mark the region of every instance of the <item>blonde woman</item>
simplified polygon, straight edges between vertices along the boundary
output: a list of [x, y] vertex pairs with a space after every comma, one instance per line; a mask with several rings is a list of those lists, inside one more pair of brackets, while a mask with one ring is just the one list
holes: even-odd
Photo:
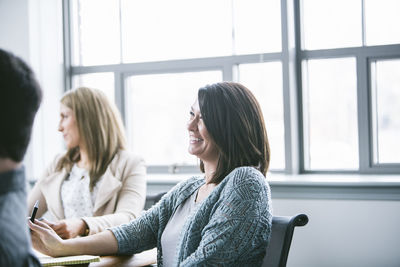
[[146, 187], [146, 168], [142, 159], [127, 152], [124, 130], [120, 115], [115, 107], [100, 90], [82, 87], [66, 93], [61, 100], [59, 130], [62, 134], [67, 148], [67, 153], [57, 156], [34, 186], [28, 197], [28, 209], [32, 209], [36, 200], [39, 200], [38, 218], [48, 211], [54, 220], [52, 222], [44, 220], [61, 238], [66, 239], [98, 233], [110, 227], [126, 223], [139, 216], [144, 206]]

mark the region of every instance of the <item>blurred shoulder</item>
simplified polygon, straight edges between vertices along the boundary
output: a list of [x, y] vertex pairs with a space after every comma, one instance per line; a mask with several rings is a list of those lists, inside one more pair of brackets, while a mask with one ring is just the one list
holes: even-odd
[[259, 198], [260, 194], [265, 196], [270, 194], [270, 189], [265, 177], [260, 171], [253, 167], [238, 167], [233, 170], [223, 181], [226, 193], [230, 194], [234, 192], [240, 197], [244, 199], [249, 198]]
[[184, 191], [194, 186], [195, 187], [199, 185], [204, 183], [204, 177], [203, 177], [200, 175], [196, 175], [188, 178], [179, 182], [176, 186], [176, 188], [179, 188]]
[[145, 164], [144, 161], [143, 157], [126, 150], [119, 150], [115, 155], [113, 159], [110, 164], [110, 165], [119, 166], [132, 166], [143, 165]]
[[56, 154], [52, 161], [51, 160], [50, 167], [53, 167], [55, 169], [60, 160], [66, 155], [66, 152], [64, 152]]
[[118, 179], [134, 178], [136, 180], [142, 177], [142, 180], [145, 181], [146, 170], [146, 166], [143, 158], [137, 155], [125, 150], [119, 150], [114, 156], [112, 160], [108, 166], [108, 171], [115, 177], [119, 177]]
[[172, 204], [177, 202], [175, 201], [183, 200], [185, 199], [194, 193], [201, 185], [205, 183], [204, 177], [200, 176], [192, 176], [188, 178], [183, 180], [178, 183], [166, 194], [166, 198], [170, 199]]
[[58, 172], [60, 172], [56, 170], [58, 165], [59, 164], [61, 159], [65, 156], [66, 152], [61, 152], [63, 153], [56, 154], [52, 160], [47, 166], [44, 177], [45, 176]]
[[230, 183], [237, 184], [245, 183], [261, 185], [265, 185], [266, 183], [266, 178], [260, 171], [253, 167], [245, 166], [247, 167], [239, 167], [234, 169], [224, 180], [227, 179]]

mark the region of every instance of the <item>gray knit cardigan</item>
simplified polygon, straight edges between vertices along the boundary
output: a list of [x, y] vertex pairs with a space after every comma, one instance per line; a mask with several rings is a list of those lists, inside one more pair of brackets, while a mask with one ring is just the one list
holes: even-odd
[[[187, 220], [180, 235], [175, 257], [176, 266], [261, 266], [270, 237], [271, 231], [272, 214], [271, 209], [270, 188], [264, 176], [257, 170], [251, 167], [239, 167], [232, 171], [197, 208]], [[166, 225], [176, 209], [181, 203], [195, 192], [205, 181], [200, 177], [193, 177], [178, 184], [170, 191], [154, 206], [140, 217], [126, 224], [111, 229], [118, 242], [118, 254], [132, 254], [153, 248], [157, 246], [158, 253], [157, 257], [158, 266], [162, 266], [162, 260], [161, 237]]]

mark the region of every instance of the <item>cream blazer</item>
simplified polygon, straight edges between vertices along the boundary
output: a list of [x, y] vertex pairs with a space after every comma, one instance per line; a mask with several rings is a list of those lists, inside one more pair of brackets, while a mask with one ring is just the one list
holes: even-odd
[[[93, 217], [86, 217], [82, 218], [87, 224], [89, 228], [89, 234], [94, 234], [102, 231], [110, 227], [126, 223], [139, 216], [144, 206], [146, 194], [146, 168], [143, 159], [133, 155], [126, 151], [120, 150], [114, 157], [105, 172], [98, 190], [94, 205], [93, 213]], [[69, 175], [65, 169], [58, 171], [55, 170], [57, 163], [62, 155], [58, 155], [46, 170], [44, 174], [36, 183], [30, 192], [28, 198], [28, 211], [32, 210], [35, 202], [39, 199], [39, 208], [37, 213], [37, 217], [41, 217], [47, 210], [58, 220], [65, 219], [64, 211], [61, 198], [61, 187], [62, 183]]]

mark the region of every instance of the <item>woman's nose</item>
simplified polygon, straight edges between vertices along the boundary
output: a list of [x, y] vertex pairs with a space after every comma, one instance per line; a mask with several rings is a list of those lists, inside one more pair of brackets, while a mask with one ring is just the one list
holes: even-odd
[[196, 121], [196, 119], [194, 118], [192, 119], [190, 119], [187, 124], [187, 129], [192, 131], [196, 130], [196, 124], [197, 126]]

